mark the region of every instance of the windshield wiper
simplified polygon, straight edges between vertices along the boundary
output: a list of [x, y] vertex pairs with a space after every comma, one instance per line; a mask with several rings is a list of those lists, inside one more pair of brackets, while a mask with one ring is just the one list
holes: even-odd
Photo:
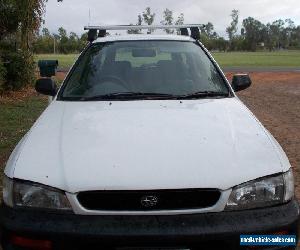
[[83, 97], [79, 100], [85, 101], [102, 100], [126, 99], [165, 99], [172, 98], [176, 97], [176, 96], [169, 94], [158, 93], [154, 93], [134, 92], [118, 92], [116, 93], [107, 94], [103, 95], [99, 95], [88, 97]]
[[178, 99], [195, 99], [199, 98], [214, 97], [228, 97], [230, 96], [229, 93], [224, 92], [208, 91], [198, 91], [200, 92], [195, 92], [190, 94], [182, 95], [177, 96]]
[[224, 92], [206, 91], [199, 91], [201, 92], [190, 93], [192, 94], [180, 95], [176, 95], [160, 93], [135, 92], [120, 92], [102, 95], [97, 95], [89, 97], [84, 97], [80, 98], [81, 101], [85, 101], [104, 100], [112, 100], [143, 99], [147, 100], [168, 99], [193, 99], [211, 97], [229, 97], [229, 93]]

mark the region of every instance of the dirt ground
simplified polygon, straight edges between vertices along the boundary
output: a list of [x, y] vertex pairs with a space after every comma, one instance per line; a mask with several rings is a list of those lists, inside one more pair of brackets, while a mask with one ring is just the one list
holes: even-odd
[[[294, 169], [296, 184], [296, 194], [299, 200], [300, 198], [300, 73], [272, 72], [268, 73], [264, 72], [250, 74], [253, 84], [249, 89], [240, 92], [239, 96], [257, 117], [279, 142], [287, 154], [290, 161]], [[227, 76], [229, 80], [233, 73], [228, 73]]]

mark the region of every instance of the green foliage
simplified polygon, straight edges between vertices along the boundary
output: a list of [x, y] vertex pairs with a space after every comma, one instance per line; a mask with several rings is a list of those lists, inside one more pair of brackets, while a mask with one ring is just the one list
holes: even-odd
[[29, 51], [35, 35], [35, 33], [39, 28], [42, 21], [42, 15], [44, 14], [45, 8], [45, 4], [46, 0], [17, 0], [16, 5], [18, 9], [18, 14], [21, 20], [19, 25], [21, 41], [20, 47], [24, 52], [25, 50]]
[[[135, 29], [130, 29], [126, 32], [129, 34], [141, 34], [141, 30]], [[138, 25], [136, 26], [142, 25], [143, 21], [143, 19], [141, 15], [138, 15], [138, 20], [136, 25]], [[130, 25], [134, 26], [133, 25], [132, 22]]]
[[67, 49], [69, 40], [67, 35], [67, 31], [62, 27], [61, 26], [58, 30], [59, 42], [59, 49], [60, 53], [66, 54], [67, 53]]
[[35, 68], [32, 54], [30, 52], [31, 46], [37, 30], [38, 30], [42, 21], [42, 17], [44, 10], [46, 0], [0, 0], [0, 50], [1, 54], [0, 59], [1, 62], [0, 67], [0, 85], [1, 91], [8, 90], [17, 90], [28, 84], [33, 84]]
[[0, 0], [0, 40], [1, 40], [6, 36], [11, 33], [16, 32], [20, 19], [18, 12], [17, 5], [16, 7], [15, 1], [11, 0]]
[[214, 49], [217, 50], [226, 52], [225, 51], [227, 50], [228, 46], [228, 41], [227, 41], [222, 37], [218, 37], [220, 38], [215, 39], [215, 45]]
[[236, 10], [233, 10], [231, 15], [232, 21], [226, 30], [229, 38], [229, 50], [234, 51], [244, 50], [251, 51], [255, 51], [259, 48], [265, 48], [271, 51], [273, 50], [284, 49], [300, 48], [300, 26], [296, 27], [295, 23], [290, 19], [283, 20], [279, 19], [265, 25], [258, 20], [257, 20], [252, 17], [248, 17], [242, 21], [243, 26], [241, 30], [241, 35], [237, 34], [237, 29], [239, 17], [238, 14], [240, 13]]
[[52, 36], [47, 28], [43, 28], [42, 31], [42, 35], [38, 36], [35, 41], [33, 45], [33, 48], [34, 52], [47, 53], [53, 53], [55, 48], [54, 43], [54, 37]]
[[6, 36], [12, 34], [17, 34], [20, 39], [19, 47], [23, 50], [29, 50], [36, 31], [39, 28], [42, 21], [42, 16], [44, 12], [45, 4], [46, 0], [0, 0], [0, 41]]
[[222, 37], [214, 36], [216, 37], [210, 37], [205, 33], [201, 35], [201, 39], [200, 39], [204, 46], [209, 50], [213, 50], [224, 51], [224, 52], [227, 51], [228, 47], [228, 41], [227, 41]]
[[82, 51], [87, 44], [87, 33], [82, 34], [80, 37], [74, 32], [70, 32], [68, 36], [68, 32], [62, 27], [58, 29], [58, 34], [50, 34], [49, 30], [45, 28], [42, 31], [37, 37], [33, 45], [33, 49], [34, 53], [40, 54], [59, 53], [63, 54], [78, 53]]
[[[138, 22], [134, 25], [138, 26], [143, 24], [143, 22], [148, 25], [152, 25], [155, 19], [156, 14], [151, 12], [151, 8], [147, 7], [143, 13], [138, 15]], [[172, 25], [174, 22], [173, 11], [167, 8], [163, 11], [163, 19], [160, 23], [164, 25]], [[176, 25], [180, 25], [184, 24], [184, 15], [185, 14], [181, 13], [175, 22]], [[141, 30], [134, 29], [130, 29], [126, 32], [129, 34], [141, 34]], [[166, 34], [173, 34], [175, 31], [171, 29], [165, 29]], [[149, 34], [153, 32], [153, 30], [149, 29], [148, 32]], [[177, 30], [177, 34], [180, 34], [180, 30]], [[131, 23], [130, 25], [135, 26]]]
[[285, 49], [300, 48], [300, 26], [296, 27], [293, 21], [290, 19], [283, 20], [279, 19], [265, 25], [259, 21], [251, 17], [249, 17], [243, 21], [242, 37], [244, 37], [244, 46], [243, 46], [245, 50], [255, 51], [260, 46], [266, 48], [271, 51], [274, 50]]
[[3, 55], [3, 59], [5, 63], [4, 66], [6, 73], [6, 77], [2, 85], [2, 90], [17, 90], [27, 85], [27, 84], [31, 84], [35, 81], [34, 74], [35, 66], [32, 55], [28, 52], [18, 51], [16, 52], [10, 52]]
[[251, 17], [249, 17], [243, 20], [243, 26], [245, 30], [245, 41], [247, 50], [254, 51], [256, 51], [258, 44], [264, 40], [262, 34], [263, 34], [264, 26], [261, 22]]
[[4, 64], [2, 60], [1, 59], [0, 57], [0, 92], [1, 94], [4, 90], [5, 86], [4, 86], [6, 75], [6, 67], [5, 69]]
[[[172, 11], [167, 8], [167, 9], [164, 10], [163, 14], [163, 18], [164, 18], [161, 22], [162, 25], [172, 25], [173, 23], [174, 18], [173, 17], [173, 11]], [[174, 30], [170, 29], [165, 29], [166, 33], [169, 34], [173, 34], [174, 32]]]
[[175, 23], [175, 25], [183, 25], [184, 23], [184, 14], [182, 13], [181, 12], [177, 19]]
[[151, 12], [151, 8], [149, 7], [148, 6], [142, 14], [144, 22], [149, 25], [152, 25], [154, 21], [156, 14]]
[[239, 18], [239, 11], [235, 9], [233, 10], [232, 11], [232, 12], [230, 16], [231, 16], [232, 20], [229, 27], [226, 28], [226, 31], [228, 35], [230, 41], [232, 41], [232, 40], [234, 37], [237, 31], [238, 22]]
[[[46, 0], [0, 0], [0, 78], [0, 85], [1, 91], [10, 89], [15, 90], [19, 89], [28, 84], [31, 84], [34, 80], [35, 68], [32, 54], [31, 52], [34, 39], [42, 21], [42, 17], [44, 13]], [[44, 29], [44, 36], [48, 38], [47, 42], [49, 45], [49, 40], [50, 32]]]
[[[147, 25], [152, 25], [155, 19], [156, 14], [151, 12], [151, 8], [149, 7], [148, 6], [142, 14], [143, 20]], [[149, 29], [148, 33], [152, 33], [154, 31], [151, 29]]]
[[2, 159], [0, 159], [0, 168], [3, 169], [5, 161], [9, 156], [13, 149], [17, 143], [24, 135], [30, 128], [34, 122], [39, 116], [43, 110], [47, 107], [47, 99], [43, 97], [38, 97], [34, 96], [21, 101], [14, 100], [13, 102], [7, 102], [1, 103], [0, 114], [0, 154]]
[[[182, 13], [181, 12], [177, 19], [175, 23], [175, 25], [183, 25], [184, 23], [184, 14]], [[180, 31], [178, 28], [177, 33], [179, 35], [180, 35]]]
[[[257, 20], [252, 17], [248, 17], [242, 21], [242, 28], [240, 33], [236, 32], [239, 22], [239, 10], [233, 10], [231, 14], [232, 20], [226, 31], [229, 37], [229, 40], [219, 36], [215, 30], [213, 25], [210, 21], [201, 28], [201, 41], [209, 50], [224, 51], [255, 51], [258, 49], [268, 49], [271, 51], [281, 49], [300, 49], [300, 26], [297, 27], [291, 19], [287, 19], [284, 21], [280, 19], [266, 25]], [[68, 33], [65, 29], [60, 28], [57, 34], [50, 34], [49, 30], [43, 29], [41, 34], [38, 36], [34, 45], [34, 53], [53, 53], [54, 51], [58, 53], [71, 54], [80, 52], [86, 46], [86, 33], [80, 37], [73, 32]], [[163, 12], [163, 19], [160, 23], [165, 25], [169, 25], [173, 24], [180, 25], [184, 23], [184, 15], [182, 12], [176, 19], [173, 15], [173, 11], [167, 8]], [[138, 19], [136, 24], [130, 24], [136, 26], [141, 25], [144, 23], [149, 25], [153, 23], [156, 16], [148, 6], [142, 14], [138, 15]], [[140, 34], [142, 30], [130, 29], [126, 32], [129, 34]], [[166, 33], [172, 34], [175, 31], [171, 29], [165, 29]], [[180, 30], [177, 30], [177, 34], [180, 34]]]

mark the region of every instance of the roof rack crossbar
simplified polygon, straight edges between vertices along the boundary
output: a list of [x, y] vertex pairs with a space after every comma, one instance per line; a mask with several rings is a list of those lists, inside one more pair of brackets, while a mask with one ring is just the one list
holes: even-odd
[[198, 28], [203, 26], [203, 24], [187, 24], [183, 25], [110, 25], [90, 26], [86, 26], [85, 25], [84, 30], [95, 30], [93, 29], [100, 30], [140, 30], [149, 29], [153, 30], [158, 29], [175, 29], [194, 28]]
[[141, 30], [145, 29], [149, 30], [162, 29], [176, 29], [180, 30], [181, 35], [188, 36], [189, 36], [188, 29], [190, 29], [191, 33], [191, 37], [195, 39], [195, 40], [199, 40], [200, 38], [200, 27], [205, 27], [205, 25], [199, 24], [186, 24], [184, 25], [114, 25], [92, 26], [86, 26], [85, 25], [84, 30], [88, 30], [88, 40], [89, 42], [93, 42], [98, 37], [105, 37], [107, 32], [107, 30]]

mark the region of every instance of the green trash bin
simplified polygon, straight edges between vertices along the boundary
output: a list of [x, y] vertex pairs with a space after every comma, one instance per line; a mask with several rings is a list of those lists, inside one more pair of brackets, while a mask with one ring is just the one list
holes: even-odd
[[56, 73], [58, 65], [58, 60], [39, 60], [38, 62], [38, 66], [40, 70], [40, 76], [43, 77], [51, 77], [56, 75]]

